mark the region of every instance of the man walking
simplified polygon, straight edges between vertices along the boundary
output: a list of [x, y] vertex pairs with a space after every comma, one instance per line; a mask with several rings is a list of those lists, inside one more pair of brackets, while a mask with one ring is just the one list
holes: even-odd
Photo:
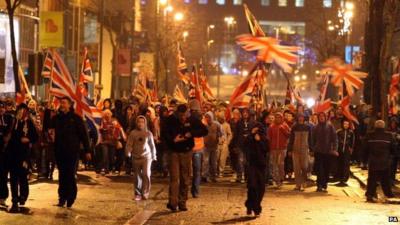
[[56, 161], [59, 172], [59, 187], [58, 191], [59, 199], [57, 206], [62, 207], [66, 204], [68, 208], [72, 207], [75, 201], [77, 195], [76, 170], [79, 157], [80, 144], [82, 144], [88, 161], [91, 157], [89, 151], [90, 149], [89, 140], [86, 128], [81, 117], [74, 113], [72, 106], [72, 100], [67, 97], [60, 98], [60, 107], [59, 112], [53, 119], [52, 124], [54, 136], [54, 144]]
[[329, 179], [330, 165], [331, 160], [330, 160], [332, 156], [338, 156], [337, 148], [338, 144], [337, 137], [335, 129], [331, 124], [327, 122], [327, 117], [325, 113], [322, 112], [318, 114], [318, 124], [313, 128], [312, 133], [312, 148], [310, 148], [314, 151], [315, 161], [315, 167], [317, 175], [317, 192], [323, 192], [327, 193], [327, 184]]
[[179, 105], [176, 112], [168, 118], [167, 126], [166, 139], [170, 152], [169, 166], [170, 172], [169, 203], [168, 201], [167, 208], [173, 211], [176, 211], [178, 206], [180, 211], [187, 211], [186, 203], [190, 181], [190, 170], [192, 155], [192, 150], [194, 146], [194, 137], [203, 137], [207, 135], [207, 129], [201, 121], [195, 117], [188, 117], [188, 109], [186, 105]]
[[267, 137], [269, 141], [270, 151], [270, 159], [272, 170], [273, 179], [276, 184], [278, 189], [281, 188], [284, 177], [284, 161], [286, 154], [288, 141], [290, 133], [290, 129], [288, 125], [283, 121], [283, 117], [282, 113], [276, 113], [275, 118], [274, 124], [270, 126], [267, 132]]
[[8, 197], [8, 189], [7, 185], [8, 175], [8, 171], [6, 165], [5, 152], [5, 148], [7, 143], [7, 139], [9, 139], [10, 130], [13, 118], [11, 114], [6, 114], [4, 102], [0, 102], [0, 206], [2, 206], [6, 207], [6, 203], [5, 202]]
[[366, 158], [368, 158], [368, 175], [366, 196], [368, 202], [376, 202], [377, 192], [376, 194], [377, 182], [379, 181], [382, 187], [382, 189], [386, 197], [390, 198], [394, 197], [391, 188], [390, 174], [391, 164], [391, 157], [396, 149], [395, 140], [393, 134], [385, 131], [385, 122], [382, 120], [377, 120], [375, 123], [375, 130], [371, 133], [367, 135], [365, 140], [364, 147], [364, 153], [366, 154]]

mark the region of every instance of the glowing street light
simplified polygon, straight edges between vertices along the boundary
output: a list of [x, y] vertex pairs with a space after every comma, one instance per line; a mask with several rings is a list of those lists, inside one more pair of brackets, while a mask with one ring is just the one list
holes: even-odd
[[174, 16], [174, 20], [177, 21], [182, 21], [184, 18], [184, 14], [180, 12], [177, 12]]
[[210, 45], [214, 43], [214, 40], [209, 40], [207, 44], [208, 46], [209, 48], [210, 46]]
[[307, 75], [303, 74], [301, 77], [302, 80], [306, 80], [307, 79]]
[[352, 11], [354, 8], [354, 4], [351, 2], [346, 2], [345, 5], [346, 10]]
[[295, 82], [299, 82], [300, 80], [300, 76], [295, 76], [294, 78]]
[[159, 0], [159, 4], [162, 5], [166, 5], [168, 2], [168, 0]]
[[165, 9], [165, 12], [172, 12], [173, 11], [173, 7], [171, 5], [167, 5], [169, 6], [165, 7], [164, 11]]
[[210, 24], [208, 27], [210, 28], [208, 29], [214, 29], [215, 27], [215, 25], [214, 24]]
[[182, 34], [184, 42], [185, 40], [186, 42], [186, 38], [189, 36], [189, 32], [188, 31], [184, 31]]
[[230, 16], [231, 17], [225, 17], [224, 20], [228, 25], [229, 26], [235, 24], [236, 24], [235, 18]]

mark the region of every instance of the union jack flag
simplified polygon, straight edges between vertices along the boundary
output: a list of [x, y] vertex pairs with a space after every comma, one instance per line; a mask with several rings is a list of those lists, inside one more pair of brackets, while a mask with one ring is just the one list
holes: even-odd
[[345, 84], [348, 95], [353, 96], [355, 91], [356, 90], [360, 89], [363, 83], [362, 78], [366, 78], [369, 74], [362, 72], [358, 71], [354, 71], [352, 65], [346, 64], [339, 58], [335, 57], [327, 60], [324, 64], [325, 68], [320, 72], [332, 75], [332, 82], [335, 86], [340, 87], [344, 87], [341, 85]]
[[351, 97], [347, 95], [347, 96], [342, 99], [340, 103], [341, 108], [342, 106], [342, 111], [344, 116], [351, 121], [356, 122], [354, 123], [359, 124], [357, 117], [353, 115], [350, 109]]
[[206, 99], [211, 100], [215, 99], [210, 86], [209, 85], [202, 63], [203, 62], [200, 62], [199, 69], [199, 81], [202, 89], [203, 95]]
[[245, 34], [243, 35], [239, 35], [236, 40], [238, 44], [242, 46], [246, 51], [258, 51], [257, 58], [260, 61], [264, 61], [267, 63], [275, 63], [280, 67], [286, 72], [291, 72], [293, 68], [289, 65], [297, 64], [298, 56], [294, 53], [300, 50], [300, 48], [295, 46], [284, 46], [279, 44], [279, 40], [274, 38], [268, 37], [255, 37], [252, 35]]
[[178, 76], [181, 81], [187, 85], [190, 83], [190, 77], [186, 74], [188, 73], [188, 69], [184, 55], [180, 44], [178, 42], [178, 49], [177, 60], [178, 64], [177, 69]]
[[88, 96], [88, 84], [89, 82], [93, 82], [92, 68], [91, 67], [90, 60], [88, 56], [88, 52], [86, 47], [85, 46], [83, 56], [83, 60], [80, 74], [79, 79], [79, 85], [81, 88], [82, 93], [84, 96]]
[[53, 66], [53, 62], [52, 55], [47, 51], [43, 64], [42, 72], [41, 75], [45, 78], [46, 78], [50, 79], [51, 75], [51, 73]]
[[230, 105], [233, 107], [245, 107], [255, 98], [259, 98], [260, 96], [260, 92], [262, 89], [262, 85], [266, 76], [266, 72], [264, 67], [262, 63], [260, 62], [254, 66], [252, 70], [249, 74], [234, 91], [230, 99]]
[[102, 115], [101, 111], [96, 107], [92, 101], [82, 94], [81, 86], [76, 84], [74, 80], [63, 61], [60, 55], [54, 50], [49, 50], [47, 54], [53, 59], [53, 66], [51, 72], [51, 77], [50, 94], [56, 97], [60, 98], [65, 96], [70, 98], [74, 102], [75, 112], [84, 119], [87, 123], [90, 133], [96, 142], [98, 144], [100, 140], [99, 131], [101, 123]]
[[313, 110], [315, 112], [313, 113], [318, 113], [322, 112], [327, 113], [331, 108], [332, 107], [330, 98], [326, 99], [325, 100], [328, 87], [330, 80], [329, 75], [325, 75], [323, 78], [322, 85], [320, 90], [320, 94], [318, 99], [317, 100]]

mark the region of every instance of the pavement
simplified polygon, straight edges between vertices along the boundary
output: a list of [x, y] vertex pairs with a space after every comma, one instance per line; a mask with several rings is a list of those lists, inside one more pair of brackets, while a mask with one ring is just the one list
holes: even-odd
[[309, 186], [304, 192], [293, 191], [294, 182], [285, 182], [283, 188], [279, 190], [273, 187], [268, 187], [262, 203], [263, 211], [260, 217], [247, 216], [244, 204], [247, 195], [246, 184], [230, 183], [228, 177], [218, 180], [218, 183], [207, 183], [202, 185], [200, 198], [194, 199], [190, 197], [187, 204], [189, 211], [173, 213], [166, 209], [166, 205], [168, 197], [168, 179], [153, 178], [151, 194], [150, 199], [145, 201], [134, 201], [132, 184], [133, 178], [129, 176], [98, 176], [93, 172], [79, 172], [79, 186], [78, 198], [72, 209], [55, 207], [57, 200], [57, 181], [47, 182], [36, 180], [30, 184], [30, 194], [26, 207], [20, 214], [8, 214], [5, 208], [0, 208], [0, 225], [15, 225], [46, 224], [50, 225], [77, 224], [112, 225], [116, 224], [147, 225], [177, 225], [230, 224], [295, 225], [334, 224], [388, 224], [388, 218], [400, 218], [400, 206], [381, 201], [375, 204], [365, 203], [364, 191], [357, 180], [350, 179], [348, 187], [336, 187], [333, 182], [329, 185], [327, 194], [315, 192], [315, 186], [311, 180]]

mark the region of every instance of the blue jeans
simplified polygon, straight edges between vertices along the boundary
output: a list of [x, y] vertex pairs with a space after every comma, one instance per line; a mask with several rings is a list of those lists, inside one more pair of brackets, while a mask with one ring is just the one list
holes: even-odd
[[192, 157], [192, 168], [193, 172], [192, 185], [191, 192], [193, 196], [197, 196], [199, 195], [201, 179], [201, 172], [202, 162], [203, 150], [197, 152], [193, 152]]

